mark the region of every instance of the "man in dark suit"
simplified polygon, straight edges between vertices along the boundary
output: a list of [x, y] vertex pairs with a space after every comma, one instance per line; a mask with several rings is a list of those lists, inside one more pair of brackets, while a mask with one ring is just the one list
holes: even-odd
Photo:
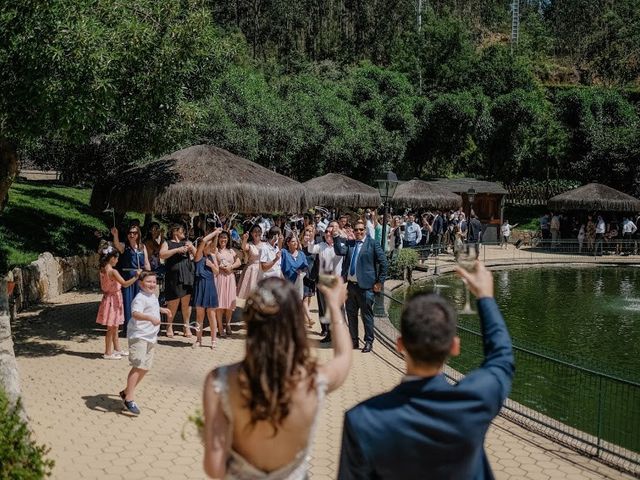
[[483, 447], [485, 435], [492, 420], [498, 413], [510, 390], [514, 371], [514, 361], [509, 333], [493, 296], [493, 280], [490, 272], [477, 260], [473, 273], [457, 269], [458, 274], [463, 277], [478, 300], [478, 309], [482, 325], [485, 359], [481, 367], [471, 372], [455, 385], [449, 383], [442, 372], [444, 363], [449, 355], [459, 355], [460, 343], [456, 333], [456, 315], [451, 305], [439, 296], [422, 294], [410, 299], [401, 316], [401, 336], [397, 341], [397, 347], [406, 360], [406, 374], [401, 384], [392, 390], [361, 403], [345, 414], [342, 447], [338, 480], [363, 479], [492, 479], [493, 475]]
[[356, 221], [353, 231], [356, 239], [350, 240], [344, 237], [338, 236], [334, 239], [334, 249], [336, 254], [345, 257], [342, 266], [342, 276], [348, 285], [348, 293], [346, 303], [346, 311], [354, 350], [358, 347], [358, 311], [362, 315], [364, 326], [364, 343], [363, 353], [371, 352], [374, 339], [373, 305], [376, 293], [381, 292], [387, 273], [387, 259], [380, 245], [373, 239], [366, 235], [366, 227], [363, 221]]
[[470, 245], [472, 245], [476, 252], [476, 258], [479, 254], [479, 243], [481, 242], [482, 232], [482, 225], [480, 221], [475, 214], [476, 213], [471, 213], [468, 228], [468, 235], [467, 240]]

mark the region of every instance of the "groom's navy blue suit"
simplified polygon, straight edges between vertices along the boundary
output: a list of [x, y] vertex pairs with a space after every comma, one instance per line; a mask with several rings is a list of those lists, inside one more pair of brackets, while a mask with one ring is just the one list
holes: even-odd
[[477, 303], [482, 325], [485, 359], [481, 367], [471, 372], [455, 385], [450, 384], [442, 374], [432, 377], [416, 377], [408, 378], [391, 391], [372, 398], [356, 406], [345, 414], [342, 449], [338, 479], [343, 480], [359, 479], [456, 480], [493, 479], [492, 473], [483, 448], [484, 438], [491, 421], [498, 413], [510, 390], [514, 371], [514, 361], [509, 334], [495, 300], [491, 298], [483, 298]]

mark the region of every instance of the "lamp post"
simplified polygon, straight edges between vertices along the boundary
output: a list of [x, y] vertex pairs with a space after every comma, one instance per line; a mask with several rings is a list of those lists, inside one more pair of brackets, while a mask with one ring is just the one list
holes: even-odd
[[[376, 181], [379, 193], [383, 202], [383, 217], [381, 239], [381, 246], [384, 253], [385, 251], [387, 236], [386, 232], [388, 209], [388, 202], [394, 195], [399, 182], [395, 173], [391, 171], [387, 171], [386, 178], [377, 180]], [[384, 300], [382, 293], [385, 289], [383, 284], [383, 291], [375, 295], [374, 312], [375, 316], [383, 317], [386, 315], [384, 307]]]

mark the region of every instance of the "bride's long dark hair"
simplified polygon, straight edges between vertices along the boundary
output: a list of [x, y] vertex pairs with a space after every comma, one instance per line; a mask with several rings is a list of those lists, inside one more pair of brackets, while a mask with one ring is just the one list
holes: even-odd
[[247, 300], [243, 316], [247, 329], [246, 353], [239, 378], [241, 391], [250, 413], [252, 427], [259, 421], [267, 421], [274, 427], [274, 434], [290, 412], [291, 394], [297, 384], [303, 377], [310, 378], [309, 388], [314, 388], [313, 380], [317, 364], [310, 354], [309, 343], [304, 322], [304, 313], [302, 304], [297, 292], [291, 283], [279, 278], [269, 278], [260, 282]]

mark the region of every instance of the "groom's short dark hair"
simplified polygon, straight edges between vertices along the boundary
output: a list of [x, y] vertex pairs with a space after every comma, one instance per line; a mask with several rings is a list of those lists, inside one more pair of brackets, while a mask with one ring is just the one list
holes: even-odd
[[418, 294], [408, 301], [401, 315], [400, 329], [404, 346], [413, 361], [424, 364], [433, 365], [441, 365], [446, 361], [454, 338], [456, 334], [457, 315], [453, 307], [440, 296], [433, 294]]

